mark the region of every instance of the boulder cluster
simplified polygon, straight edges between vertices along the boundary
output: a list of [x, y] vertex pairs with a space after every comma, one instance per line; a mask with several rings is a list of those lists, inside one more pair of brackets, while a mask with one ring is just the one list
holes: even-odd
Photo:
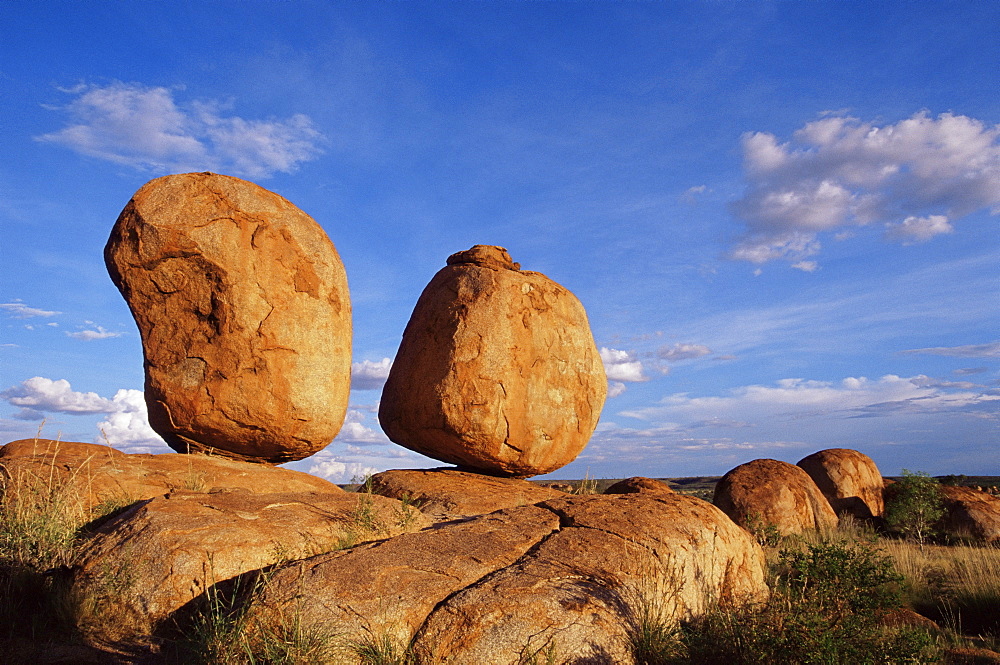
[[652, 606], [664, 622], [696, 616], [715, 603], [738, 605], [766, 598], [763, 551], [753, 538], [714, 506], [649, 479], [633, 479], [607, 495], [575, 495], [524, 480], [568, 464], [583, 450], [597, 423], [608, 385], [583, 307], [571, 293], [540, 273], [522, 270], [502, 247], [480, 245], [453, 255], [424, 290], [407, 326], [381, 401], [380, 420], [392, 441], [458, 468], [386, 471], [373, 477], [357, 492], [272, 464], [305, 458], [326, 446], [342, 427], [350, 387], [351, 309], [344, 268], [331, 241], [315, 221], [282, 197], [242, 180], [206, 172], [154, 179], [137, 191], [116, 221], [105, 250], [106, 265], [137, 321], [142, 341], [150, 425], [180, 454], [128, 455], [103, 445], [31, 439], [0, 446], [3, 503], [29, 499], [43, 489], [84, 534], [77, 557], [58, 574], [69, 586], [76, 626], [87, 645], [126, 662], [154, 662], [159, 647], [198, 623], [199, 611], [218, 609], [220, 600], [245, 623], [244, 640], [326, 634], [339, 651], [329, 661], [361, 662], [358, 643], [390, 643], [428, 658], [457, 663], [520, 663], [544, 658], [554, 648], [571, 662], [633, 663], [629, 644]]

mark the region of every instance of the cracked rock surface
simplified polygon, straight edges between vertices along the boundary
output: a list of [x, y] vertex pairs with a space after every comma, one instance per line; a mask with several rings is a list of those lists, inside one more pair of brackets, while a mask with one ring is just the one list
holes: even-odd
[[607, 392], [605, 372], [593, 340], [584, 308], [574, 294], [540, 273], [522, 270], [502, 247], [479, 245], [451, 256], [421, 294], [408, 323], [382, 395], [379, 412], [380, 424], [392, 441], [424, 455], [468, 469], [501, 475], [524, 477], [548, 473], [572, 461], [586, 445], [597, 423]]
[[682, 495], [631, 494], [560, 498], [467, 519], [437, 524], [420, 532], [398, 536], [390, 540], [292, 563], [272, 575], [254, 612], [261, 625], [279, 624], [293, 615], [302, 627], [321, 626], [346, 640], [373, 637], [401, 645], [411, 644], [423, 662], [480, 663], [520, 663], [553, 647], [561, 663], [633, 663], [626, 640], [648, 609], [667, 621], [701, 614], [713, 603], [738, 604], [764, 598], [768, 593], [764, 580], [764, 556], [759, 544], [710, 503]]
[[145, 394], [151, 426], [178, 452], [209, 451], [239, 459], [277, 463], [305, 458], [324, 448], [341, 429], [348, 401], [351, 355], [351, 311], [345, 270], [336, 249], [320, 225], [284, 198], [247, 181], [210, 173], [191, 173], [156, 178], [139, 189], [120, 214], [105, 248], [105, 264], [131, 310], [140, 331], [145, 361]]

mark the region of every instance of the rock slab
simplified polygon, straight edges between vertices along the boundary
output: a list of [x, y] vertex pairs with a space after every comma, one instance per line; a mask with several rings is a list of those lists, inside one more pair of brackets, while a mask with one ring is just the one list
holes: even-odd
[[379, 410], [380, 424], [392, 441], [430, 457], [468, 469], [522, 478], [550, 472], [572, 461], [585, 446], [597, 424], [607, 391], [606, 376], [582, 305], [572, 293], [540, 273], [521, 270], [504, 248], [479, 245], [451, 256], [422, 293], [411, 316], [385, 386]]
[[849, 449], [827, 449], [812, 454], [799, 461], [797, 465], [809, 474], [829, 502], [837, 514], [846, 513], [862, 519], [883, 516], [885, 511], [883, 486], [884, 482], [875, 462], [869, 457], [858, 451]]
[[814, 529], [820, 530], [836, 527], [839, 521], [831, 506], [810, 476], [798, 466], [772, 459], [759, 459], [738, 466], [730, 471], [717, 483], [713, 500], [714, 504], [739, 525], [746, 529], [773, 526], [783, 535], [795, 534]]
[[221, 489], [242, 489], [254, 492], [315, 492], [327, 494], [344, 493], [337, 485], [313, 475], [297, 471], [206, 455], [154, 454], [127, 454], [104, 445], [42, 439], [23, 439], [0, 446], [0, 473], [7, 491], [21, 487], [57, 488], [67, 507], [77, 513], [82, 524], [88, 521], [98, 506], [122, 506], [178, 490], [210, 492]]
[[482, 475], [453, 469], [436, 469], [390, 470], [375, 474], [371, 478], [368, 488], [372, 493], [410, 502], [422, 512], [437, 521], [491, 513], [502, 509], [534, 504], [550, 499], [561, 497], [565, 494], [558, 490], [540, 486], [525, 480]]
[[245, 491], [224, 490], [210, 493], [179, 491], [143, 501], [103, 523], [84, 543], [74, 575], [74, 596], [88, 599], [87, 611], [81, 612], [78, 627], [92, 645], [144, 645], [170, 615], [201, 595], [213, 585], [270, 565], [389, 537], [426, 526], [430, 522], [418, 512], [385, 497], [350, 493], [285, 492], [256, 494]]
[[351, 311], [345, 270], [336, 249], [319, 224], [287, 200], [248, 181], [210, 173], [190, 173], [156, 178], [139, 189], [121, 212], [104, 250], [108, 271], [131, 309], [143, 342], [146, 397], [150, 424], [177, 452], [211, 452], [239, 459], [276, 463], [301, 459], [322, 450], [338, 433], [345, 416], [349, 392], [351, 353]]

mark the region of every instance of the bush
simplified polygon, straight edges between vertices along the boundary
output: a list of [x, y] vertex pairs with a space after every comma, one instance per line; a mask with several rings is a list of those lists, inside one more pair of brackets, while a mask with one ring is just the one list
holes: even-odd
[[902, 479], [893, 484], [887, 500], [885, 517], [888, 527], [907, 537], [915, 538], [922, 547], [926, 539], [935, 534], [935, 525], [945, 513], [938, 481], [924, 472], [911, 472], [904, 469]]
[[772, 596], [765, 604], [738, 610], [718, 609], [684, 626], [679, 637], [683, 647], [683, 655], [660, 662], [732, 665], [775, 664], [801, 665], [850, 663], [858, 665], [888, 663], [934, 663], [936, 655], [932, 637], [914, 629], [891, 630], [880, 625], [885, 614], [899, 606], [901, 577], [893, 571], [891, 560], [870, 545], [835, 543], [808, 546], [805, 550], [782, 550], [777, 566]]

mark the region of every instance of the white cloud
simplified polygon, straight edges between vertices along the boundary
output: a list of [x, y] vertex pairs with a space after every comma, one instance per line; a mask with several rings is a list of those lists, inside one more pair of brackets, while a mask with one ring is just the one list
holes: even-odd
[[92, 341], [102, 339], [121, 337], [125, 333], [119, 332], [112, 332], [107, 330], [100, 326], [96, 326], [96, 330], [85, 330], [74, 332], [66, 332], [65, 334], [72, 338], [85, 341]]
[[814, 272], [820, 267], [816, 261], [808, 261], [805, 260], [794, 263], [791, 267], [809, 273]]
[[367, 425], [368, 417], [366, 413], [367, 409], [355, 408], [350, 408], [347, 412], [343, 426], [335, 439], [337, 443], [350, 443], [367, 446], [372, 445], [389, 444], [389, 439], [381, 430]]
[[372, 361], [366, 360], [359, 362], [352, 363], [351, 380], [351, 388], [357, 390], [371, 390], [381, 388], [388, 377], [392, 364], [392, 359], [388, 358], [384, 358], [379, 361]]
[[965, 345], [953, 347], [936, 347], [906, 350], [901, 353], [914, 354], [924, 354], [957, 357], [996, 357], [1000, 358], [1000, 341], [990, 342], [990, 343], [971, 345]]
[[0, 304], [0, 308], [8, 313], [12, 318], [19, 319], [24, 319], [36, 317], [49, 317], [61, 314], [59, 311], [49, 311], [30, 307], [19, 301]]
[[378, 468], [361, 463], [344, 461], [340, 458], [335, 458], [318, 461], [309, 467], [308, 473], [327, 479], [334, 483], [340, 483], [359, 482], [369, 476], [379, 472]]
[[223, 114], [225, 105], [211, 101], [194, 102], [184, 107], [174, 100], [174, 90], [162, 87], [149, 87], [136, 83], [114, 82], [106, 86], [84, 85], [65, 91], [77, 96], [63, 110], [69, 115], [69, 123], [63, 129], [36, 137], [38, 141], [59, 144], [85, 155], [140, 169], [162, 173], [184, 171], [211, 170], [264, 179], [276, 172], [291, 172], [302, 162], [315, 158], [321, 152], [317, 145], [324, 139], [307, 116], [298, 113], [287, 119], [250, 120]]
[[886, 238], [906, 244], [925, 241], [936, 235], [952, 232], [951, 221], [981, 209], [1000, 212], [1000, 126], [989, 127], [974, 118], [946, 113], [935, 118], [923, 111], [893, 125], [879, 126], [852, 117], [833, 115], [806, 124], [785, 144], [767, 132], [750, 133], [743, 136], [744, 167], [748, 186], [743, 197], [731, 205], [735, 214], [747, 223], [747, 232], [730, 257], [759, 264], [780, 258], [797, 263], [819, 251], [818, 234], [832, 231], [842, 238], [850, 228], [881, 222], [887, 226]]
[[605, 347], [601, 347], [599, 352], [609, 381], [626, 382], [643, 382], [649, 380], [643, 373], [643, 367], [641, 361], [635, 360], [629, 352]]
[[613, 398], [619, 396], [625, 392], [627, 388], [625, 384], [621, 382], [615, 381], [609, 381], [607, 396], [609, 398]]
[[154, 453], [169, 452], [169, 447], [149, 425], [146, 405], [142, 391], [131, 389], [119, 389], [111, 400], [116, 409], [97, 425], [100, 435], [95, 437], [95, 442], [108, 444], [129, 453]]
[[66, 379], [54, 380], [41, 377], [33, 377], [24, 381], [19, 385], [0, 392], [0, 397], [15, 406], [25, 407], [38, 411], [45, 411], [75, 414], [113, 413], [117, 408], [113, 400], [106, 399], [93, 392], [79, 392], [72, 390], [70, 383]]
[[668, 361], [677, 361], [701, 357], [711, 353], [711, 349], [705, 345], [682, 343], [677, 343], [672, 346], [663, 346], [656, 352], [659, 357]]

